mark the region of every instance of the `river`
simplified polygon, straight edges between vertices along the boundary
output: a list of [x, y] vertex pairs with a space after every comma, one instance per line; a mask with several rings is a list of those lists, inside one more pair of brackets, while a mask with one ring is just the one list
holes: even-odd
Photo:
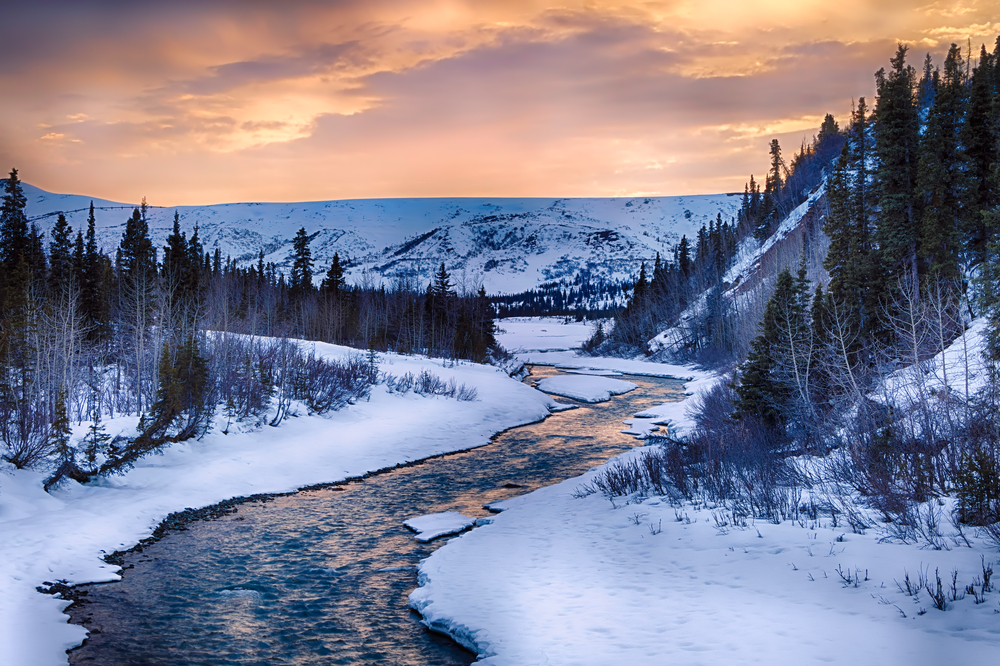
[[[357, 480], [240, 505], [236, 512], [211, 520], [195, 521], [137, 552], [126, 554], [121, 582], [79, 586], [83, 600], [70, 609], [71, 622], [84, 625], [91, 633], [85, 644], [69, 653], [70, 664], [191, 665], [360, 664], [470, 664], [476, 657], [447, 638], [424, 629], [417, 614], [408, 607], [407, 596], [416, 586], [416, 564], [446, 542], [447, 537], [422, 545], [402, 523], [409, 518], [444, 511], [458, 511], [471, 516], [489, 515], [482, 505], [529, 492], [577, 475], [640, 442], [621, 432], [623, 419], [650, 407], [682, 397], [682, 383], [673, 379], [621, 376], [640, 388], [606, 402], [557, 413], [543, 421], [502, 432], [485, 446], [382, 472]], [[533, 366], [528, 382], [558, 373], [550, 366]]]

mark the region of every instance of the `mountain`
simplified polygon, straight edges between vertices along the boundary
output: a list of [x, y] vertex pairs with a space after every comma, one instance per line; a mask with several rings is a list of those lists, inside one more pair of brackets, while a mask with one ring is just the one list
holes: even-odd
[[[623, 198], [448, 198], [347, 200], [292, 203], [236, 203], [201, 206], [150, 207], [147, 217], [154, 246], [163, 248], [176, 210], [187, 234], [197, 225], [205, 250], [234, 258], [241, 266], [256, 262], [261, 249], [267, 261], [287, 270], [291, 264], [292, 238], [303, 226], [311, 236], [317, 276], [323, 276], [335, 252], [348, 261], [348, 279], [384, 281], [409, 274], [425, 285], [442, 261], [459, 287], [476, 288], [481, 282], [490, 293], [515, 293], [554, 281], [569, 283], [577, 278], [621, 280], [635, 276], [640, 262], [671, 251], [683, 234], [691, 238], [720, 213], [727, 221], [736, 215], [741, 199], [736, 194]], [[47, 233], [61, 211], [75, 229], [85, 229], [90, 196], [54, 194], [24, 183], [28, 217]], [[105, 252], [113, 253], [135, 204], [93, 199], [99, 240]]]

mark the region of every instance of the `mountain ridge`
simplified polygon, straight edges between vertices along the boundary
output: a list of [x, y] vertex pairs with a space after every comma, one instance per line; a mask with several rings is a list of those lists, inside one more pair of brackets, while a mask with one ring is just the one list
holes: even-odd
[[[479, 198], [471, 197], [439, 198], [359, 199], [304, 202], [249, 202], [194, 206], [149, 207], [147, 214], [150, 235], [155, 247], [162, 248], [177, 212], [183, 230], [190, 234], [196, 225], [205, 250], [233, 258], [240, 266], [256, 262], [262, 249], [266, 260], [287, 271], [291, 264], [292, 237], [303, 226], [313, 239], [311, 246], [317, 277], [322, 276], [336, 251], [347, 264], [349, 279], [377, 284], [403, 278], [424, 285], [443, 261], [461, 289], [473, 289], [481, 284], [491, 293], [516, 293], [550, 282], [570, 283], [583, 276], [618, 281], [634, 278], [640, 262], [670, 251], [684, 234], [691, 238], [719, 214], [727, 221], [736, 215], [741, 199], [734, 193], [664, 197], [598, 198]], [[98, 241], [105, 252], [114, 252], [134, 204], [76, 195], [51, 193], [24, 182], [28, 217], [47, 233], [61, 211], [75, 230], [85, 229], [90, 200], [94, 201]]]

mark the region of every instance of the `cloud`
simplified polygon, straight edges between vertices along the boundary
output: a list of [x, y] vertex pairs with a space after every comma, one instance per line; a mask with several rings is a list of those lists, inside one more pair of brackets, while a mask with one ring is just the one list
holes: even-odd
[[926, 47], [972, 29], [1000, 32], [989, 2], [934, 2], [916, 8], [907, 0], [842, 0], [834, 12], [826, 0], [735, 2], [728, 0], [674, 0], [622, 3], [567, 0], [558, 6], [530, 0], [485, 3], [473, 0], [361, 0], [272, 2], [216, 0], [147, 3], [62, 1], [18, 4], [0, 27], [0, 54], [18, 65], [0, 72], [3, 158], [21, 165], [25, 178], [51, 189], [122, 198], [144, 193], [164, 202], [420, 195], [595, 195], [626, 192], [667, 193], [738, 190], [749, 173], [764, 171], [768, 138], [778, 136], [788, 151], [810, 137], [827, 111], [845, 117], [853, 99], [874, 96], [873, 71], [887, 64], [899, 40]]

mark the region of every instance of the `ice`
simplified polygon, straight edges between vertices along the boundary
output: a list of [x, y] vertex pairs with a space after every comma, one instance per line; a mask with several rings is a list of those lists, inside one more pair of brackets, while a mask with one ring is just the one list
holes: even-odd
[[585, 375], [561, 375], [542, 379], [537, 382], [537, 388], [547, 393], [578, 400], [583, 402], [596, 403], [610, 400], [611, 396], [628, 392], [635, 389], [637, 385], [631, 382], [599, 376]]
[[421, 542], [427, 542], [442, 536], [460, 533], [476, 524], [477, 519], [457, 512], [444, 512], [426, 515], [406, 520], [404, 525], [418, 534], [414, 537]]

